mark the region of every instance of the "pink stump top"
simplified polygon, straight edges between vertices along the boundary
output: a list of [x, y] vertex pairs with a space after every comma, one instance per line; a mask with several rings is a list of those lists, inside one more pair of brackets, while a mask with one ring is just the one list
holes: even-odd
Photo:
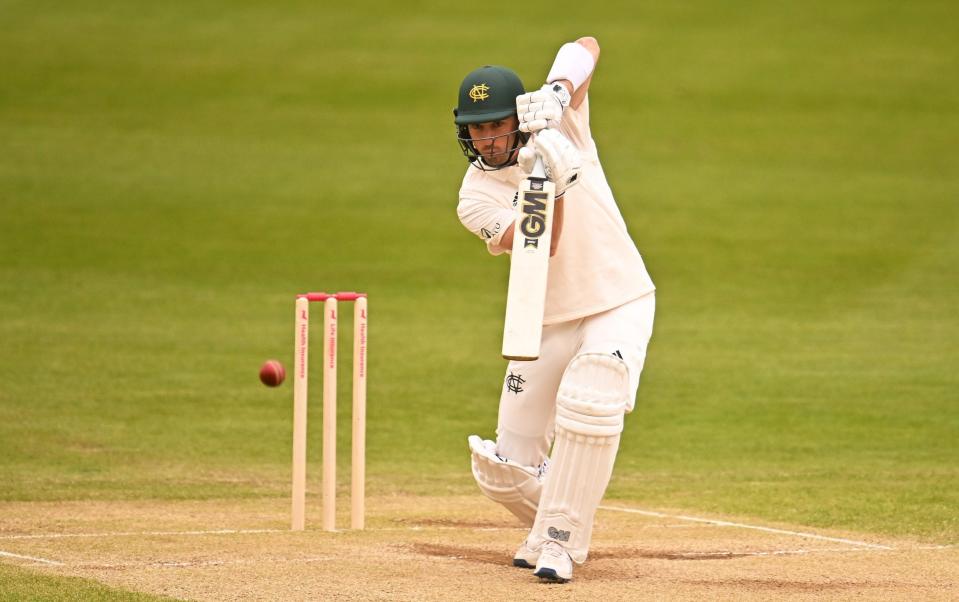
[[354, 301], [360, 298], [367, 297], [366, 293], [362, 293], [349, 291], [347, 292], [328, 293], [322, 292], [311, 292], [303, 294], [298, 294], [296, 298], [306, 298], [309, 302], [324, 301], [329, 298], [334, 298], [338, 301]]

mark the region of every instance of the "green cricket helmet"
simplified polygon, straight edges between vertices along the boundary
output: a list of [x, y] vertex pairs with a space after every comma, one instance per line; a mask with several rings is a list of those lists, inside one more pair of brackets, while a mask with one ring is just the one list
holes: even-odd
[[460, 84], [457, 107], [453, 110], [454, 122], [457, 127], [457, 138], [464, 155], [470, 163], [482, 170], [496, 170], [515, 164], [514, 151], [523, 146], [527, 141], [530, 135], [516, 130], [512, 131], [505, 135], [515, 136], [508, 151], [510, 160], [499, 166], [492, 166], [486, 163], [474, 146], [468, 129], [468, 125], [500, 120], [516, 114], [516, 97], [525, 93], [523, 83], [515, 72], [505, 67], [487, 65], [471, 71]]

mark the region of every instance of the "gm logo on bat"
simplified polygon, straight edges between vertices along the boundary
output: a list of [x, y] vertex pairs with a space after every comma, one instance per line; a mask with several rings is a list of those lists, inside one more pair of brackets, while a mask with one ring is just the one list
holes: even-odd
[[546, 220], [546, 205], [545, 200], [549, 195], [544, 192], [540, 192], [528, 191], [523, 194], [522, 205], [522, 210], [525, 215], [520, 224], [520, 229], [524, 236], [524, 248], [538, 248], [539, 240], [545, 230]]

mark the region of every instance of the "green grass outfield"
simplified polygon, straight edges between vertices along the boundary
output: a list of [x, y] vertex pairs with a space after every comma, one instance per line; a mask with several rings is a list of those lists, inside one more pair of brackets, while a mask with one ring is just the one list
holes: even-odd
[[[0, 2], [0, 500], [227, 498], [288, 495], [292, 390], [267, 390], [255, 379], [259, 363], [272, 356], [291, 363], [293, 294], [310, 289], [358, 289], [370, 292], [369, 491], [472, 492], [465, 436], [492, 433], [504, 361], [498, 358], [508, 260], [491, 257], [455, 218], [456, 191], [466, 165], [452, 136], [451, 109], [461, 75], [484, 62], [513, 65], [531, 88], [543, 78], [560, 43], [586, 33], [597, 36], [604, 52], [591, 88], [592, 128], [611, 183], [658, 288], [657, 323], [636, 410], [628, 421], [609, 497], [656, 507], [955, 542], [959, 537], [959, 152], [959, 8], [952, 2], [688, 3], [682, 7], [609, 3], [542, 3], [543, 25], [523, 27], [516, 16], [441, 2], [324, 4], [247, 2]], [[318, 467], [320, 406], [313, 403], [311, 461]], [[343, 408], [340, 432], [346, 450], [349, 412]]]

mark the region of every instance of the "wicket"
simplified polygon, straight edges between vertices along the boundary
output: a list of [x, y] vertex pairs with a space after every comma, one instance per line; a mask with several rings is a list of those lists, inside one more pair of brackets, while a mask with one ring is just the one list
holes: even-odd
[[335, 531], [336, 471], [336, 435], [337, 305], [339, 301], [354, 301], [354, 306], [351, 494], [351, 529], [363, 529], [365, 512], [365, 439], [367, 359], [367, 297], [365, 293], [343, 292], [329, 294], [320, 292], [297, 295], [295, 307], [294, 390], [292, 507], [292, 531], [305, 530], [306, 488], [307, 402], [309, 334], [309, 302], [324, 302], [323, 373], [323, 417], [322, 528], [328, 531]]

